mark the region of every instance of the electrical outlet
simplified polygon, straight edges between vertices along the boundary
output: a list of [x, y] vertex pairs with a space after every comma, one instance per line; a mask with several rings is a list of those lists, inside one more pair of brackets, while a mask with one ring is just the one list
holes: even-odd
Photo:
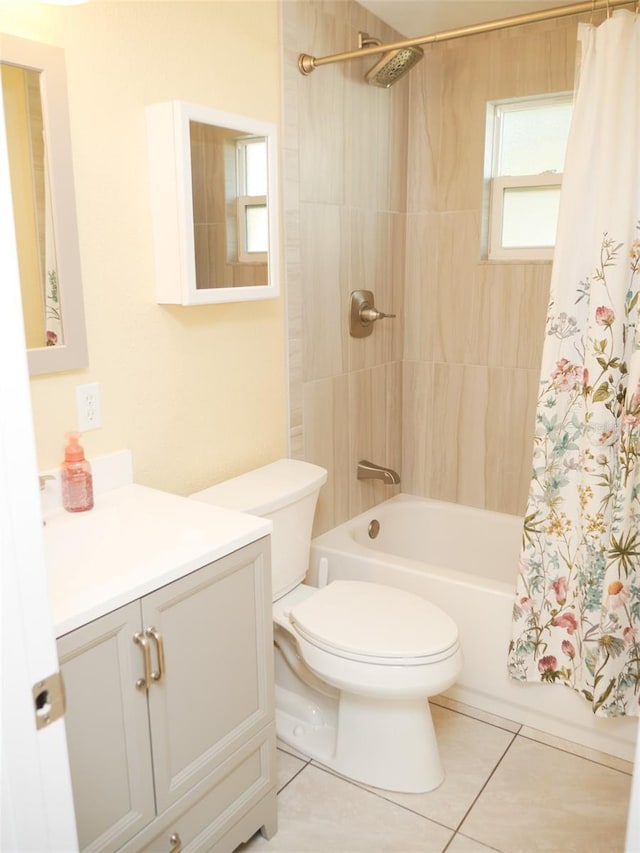
[[96, 429], [101, 427], [101, 417], [99, 387], [98, 383], [90, 383], [76, 386], [77, 419], [79, 432], [83, 433], [90, 430]]

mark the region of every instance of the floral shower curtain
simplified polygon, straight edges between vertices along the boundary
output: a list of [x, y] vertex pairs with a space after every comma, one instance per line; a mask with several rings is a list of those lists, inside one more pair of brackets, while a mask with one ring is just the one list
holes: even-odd
[[598, 28], [581, 23], [578, 35], [581, 63], [564, 176], [536, 420], [532, 478], [525, 523], [508, 664], [511, 677], [523, 681], [565, 683], [581, 693], [599, 716], [640, 715], [640, 82], [640, 17], [631, 11], [617, 11]]

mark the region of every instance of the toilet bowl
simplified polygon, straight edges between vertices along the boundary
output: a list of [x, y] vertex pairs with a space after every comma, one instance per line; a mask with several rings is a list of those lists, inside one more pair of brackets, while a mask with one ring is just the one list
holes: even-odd
[[195, 499], [246, 511], [273, 519], [272, 549], [276, 703], [276, 731], [281, 740], [324, 765], [352, 779], [383, 789], [414, 793], [432, 790], [443, 782], [444, 775], [427, 699], [451, 686], [456, 680], [463, 665], [456, 624], [447, 614], [424, 599], [406, 591], [364, 581], [332, 581], [319, 588], [302, 583], [307, 570], [312, 521], [319, 490], [327, 475], [323, 468], [294, 460], [281, 460], [191, 496]]

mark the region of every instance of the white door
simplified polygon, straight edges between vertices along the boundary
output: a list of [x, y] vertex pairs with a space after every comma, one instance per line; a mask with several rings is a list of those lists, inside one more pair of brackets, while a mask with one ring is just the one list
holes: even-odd
[[0, 276], [2, 299], [0, 314], [0, 565], [1, 671], [2, 695], [0, 849], [5, 853], [43, 853], [49, 851], [68, 853], [77, 850], [75, 823], [63, 719], [37, 732], [32, 694], [33, 685], [58, 670], [55, 642], [49, 610], [36, 461], [13, 220], [3, 107], [0, 97]]

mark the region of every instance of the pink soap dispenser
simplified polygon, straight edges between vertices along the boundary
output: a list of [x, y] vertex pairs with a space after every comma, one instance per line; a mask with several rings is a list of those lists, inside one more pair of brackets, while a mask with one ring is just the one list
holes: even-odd
[[90, 463], [85, 459], [83, 448], [79, 445], [79, 433], [72, 432], [65, 435], [69, 442], [65, 448], [65, 455], [61, 470], [62, 500], [64, 508], [71, 512], [80, 512], [89, 510], [94, 506], [92, 476]]

